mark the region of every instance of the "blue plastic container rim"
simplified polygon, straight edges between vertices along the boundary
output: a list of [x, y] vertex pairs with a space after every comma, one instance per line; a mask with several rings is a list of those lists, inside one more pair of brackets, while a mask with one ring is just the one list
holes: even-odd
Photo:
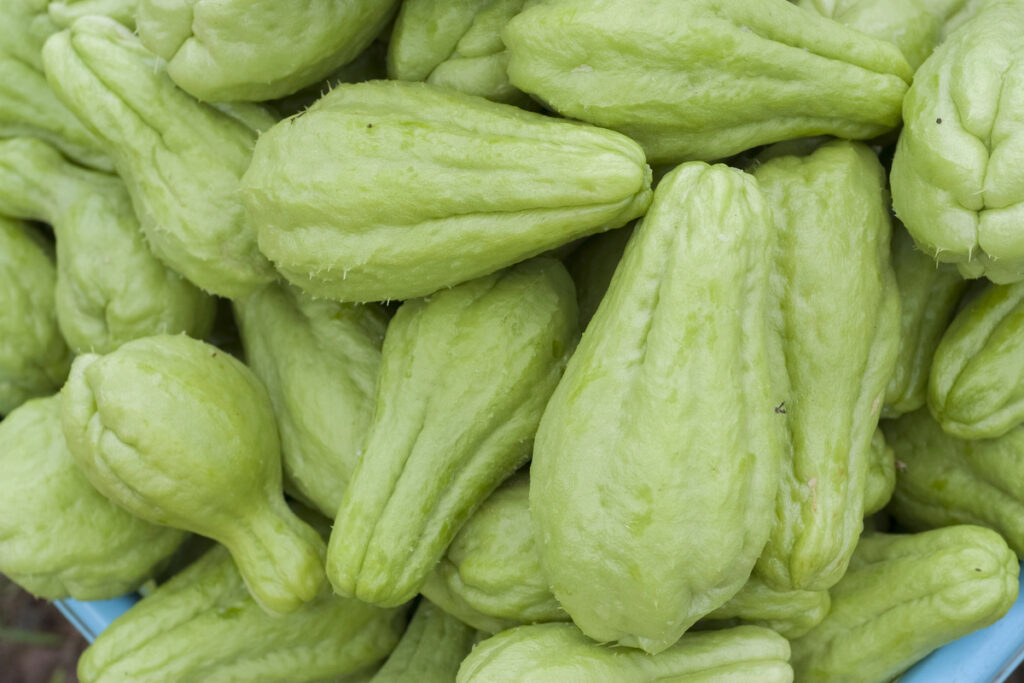
[[56, 607], [83, 636], [90, 643], [117, 618], [138, 602], [140, 598], [138, 594], [134, 593], [113, 599], [101, 601], [80, 601], [72, 599], [59, 600], [55, 602]]
[[[936, 650], [916, 664], [899, 678], [900, 683], [1002, 683], [1024, 660], [1024, 572], [1019, 577], [1021, 587], [1017, 600], [1006, 615], [991, 626], [968, 635]], [[57, 607], [90, 643], [106, 628], [140, 599], [136, 593], [109, 600], [86, 602], [69, 599], [55, 602]]]

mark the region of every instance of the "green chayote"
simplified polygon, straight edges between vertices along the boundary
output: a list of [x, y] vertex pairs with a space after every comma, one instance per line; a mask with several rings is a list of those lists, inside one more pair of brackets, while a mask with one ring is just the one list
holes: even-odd
[[100, 139], [90, 131], [59, 101], [47, 82], [42, 63], [41, 50], [47, 38], [59, 29], [46, 15], [46, 0], [5, 0], [0, 6], [0, 137], [28, 136], [41, 138], [56, 146], [71, 159], [92, 167], [108, 170], [112, 167]]
[[629, 648], [611, 647], [590, 641], [573, 624], [541, 624], [515, 628], [491, 637], [476, 646], [460, 667], [456, 683], [548, 683], [552, 681], [614, 681], [618, 683], [656, 683], [660, 681], [685, 681], [689, 683], [711, 683], [725, 680], [736, 683], [792, 683], [793, 672], [788, 662], [790, 651], [788, 642], [781, 636], [767, 629], [753, 626], [742, 626], [727, 630], [690, 633], [659, 654], [653, 655]]
[[1024, 428], [1019, 427], [996, 439], [964, 440], [947, 434], [925, 409], [891, 421], [883, 421], [882, 425], [897, 460], [896, 489], [887, 511], [905, 527], [916, 531], [965, 523], [988, 527], [998, 531], [1020, 557], [1024, 558]]
[[542, 561], [554, 595], [585, 634], [603, 643], [614, 641], [656, 653], [669, 647], [700, 617], [725, 603], [744, 585], [768, 536], [785, 442], [785, 417], [776, 408], [786, 396], [772, 302], [769, 259], [776, 241], [770, 213], [753, 178], [736, 169], [693, 162], [678, 167], [660, 182], [650, 211], [632, 235], [602, 303], [585, 333], [546, 409], [538, 431], [531, 470], [530, 505]]
[[927, 401], [930, 410], [946, 432], [962, 438], [998, 438], [1024, 421], [1024, 281], [1009, 285], [991, 285], [971, 300], [958, 312], [936, 348], [931, 365]]
[[504, 25], [522, 9], [525, 0], [405, 0], [397, 17], [389, 46], [388, 69], [390, 77], [398, 80], [421, 81], [502, 102], [529, 106], [530, 98], [510, 84], [506, 70], [508, 57], [501, 35]]
[[562, 114], [623, 132], [641, 143], [651, 163], [720, 159], [765, 143], [823, 133], [855, 139], [872, 138], [900, 125], [900, 106], [913, 72], [896, 47], [781, 0], [647, 0], [641, 8], [620, 0], [551, 0], [531, 5], [508, 23], [502, 36], [510, 54], [508, 69], [511, 84], [537, 97]]
[[[205, 291], [234, 298], [249, 294], [275, 278], [271, 265], [257, 249], [255, 230], [245, 221], [238, 190], [239, 178], [248, 166], [257, 134], [250, 126], [260, 114], [239, 109], [227, 112], [199, 102], [177, 88], [160, 66], [158, 58], [146, 51], [128, 29], [109, 18], [91, 16], [76, 20], [70, 29], [50, 37], [42, 52], [49, 80], [59, 97], [107, 145], [116, 168], [124, 180], [150, 246], [159, 258]], [[264, 127], [269, 127], [273, 119], [263, 113]]]
[[56, 273], [50, 249], [29, 225], [0, 216], [0, 416], [5, 415], [30, 398], [48, 395], [59, 389], [69, 371], [72, 355], [59, 331], [55, 308]]
[[412, 619], [401, 640], [384, 665], [370, 681], [375, 683], [452, 683], [458, 671], [460, 663], [469, 652], [477, 637], [476, 631], [424, 599], [420, 602]]
[[916, 70], [929, 55], [940, 40], [945, 19], [963, 4], [965, 0], [799, 0], [797, 4], [872, 37], [891, 42], [899, 48], [912, 69]]
[[752, 576], [740, 591], [727, 603], [708, 614], [698, 623], [706, 625], [724, 621], [729, 622], [733, 621], [769, 628], [789, 639], [800, 637], [822, 621], [830, 610], [830, 597], [828, 591], [776, 591], [756, 576]]
[[553, 118], [420, 83], [380, 81], [338, 86], [302, 115], [285, 120], [260, 137], [250, 168], [243, 179], [243, 194], [262, 249], [293, 284], [314, 295], [346, 301], [395, 300], [427, 295], [441, 288], [487, 274], [583, 236], [621, 226], [644, 211], [650, 200], [650, 173], [638, 144], [614, 132]]
[[901, 309], [899, 352], [894, 372], [889, 380], [882, 412], [883, 417], [892, 418], [914, 411], [926, 404], [929, 375], [935, 350], [952, 317], [967, 283], [951, 264], [936, 264], [932, 258], [917, 249], [908, 233], [901, 227], [895, 227], [892, 242], [892, 261], [900, 295]]
[[784, 460], [774, 528], [757, 566], [761, 576], [776, 589], [825, 590], [841, 578], [861, 532], [872, 438], [898, 351], [900, 315], [898, 292], [890, 258], [890, 221], [882, 167], [870, 149], [859, 143], [833, 140], [806, 157], [780, 156], [761, 164], [754, 173], [773, 211], [779, 232], [777, 288], [782, 307], [785, 366], [792, 383], [784, 403], [792, 454]]
[[1011, 0], [988, 0], [940, 45], [919, 69], [903, 104], [904, 125], [892, 163], [891, 180], [894, 209], [918, 244], [938, 261], [955, 263], [965, 277], [985, 276], [999, 284], [1024, 280], [1024, 165], [1021, 161], [1024, 144], [1024, 83], [1024, 4]]
[[[525, 472], [510, 479], [489, 497], [462, 528], [422, 589], [423, 594], [447, 611], [480, 631], [494, 633], [523, 624], [570, 620], [549, 589], [535, 542], [528, 502], [529, 479]], [[819, 622], [828, 611], [828, 591], [775, 591], [756, 577], [752, 577], [729, 601], [702, 619], [720, 622], [726, 619], [770, 627], [787, 637], [801, 634]]]
[[808, 683], [885, 683], [934, 649], [992, 623], [1005, 614], [1017, 597], [1019, 567], [1015, 556], [996, 532], [973, 526], [958, 526], [911, 535], [870, 534], [862, 538], [850, 562], [848, 573], [831, 589], [831, 611], [809, 634], [792, 641], [792, 661], [797, 680]]
[[550, 592], [535, 543], [529, 507], [529, 478], [525, 472], [511, 478], [486, 499], [456, 535], [443, 559], [436, 565], [421, 589], [422, 593], [448, 612], [481, 631], [494, 633], [522, 624], [569, 620], [568, 616]]
[[345, 492], [335, 520], [328, 551], [327, 573], [337, 593], [384, 605], [398, 605], [413, 597], [470, 515], [494, 489], [529, 458], [537, 422], [575, 344], [578, 320], [572, 280], [559, 261], [540, 257], [420, 299], [406, 301], [392, 319], [384, 339], [374, 418], [362, 454]]
[[44, 141], [28, 138], [0, 140], [0, 214], [50, 222], [57, 237], [56, 311], [60, 329], [71, 348], [77, 352], [107, 353], [128, 340], [159, 334], [183, 332], [201, 338], [211, 330], [215, 308], [213, 300], [156, 259], [145, 242], [123, 182], [118, 177], [72, 165]]
[[386, 610], [354, 600], [323, 594], [286, 616], [270, 616], [252, 599], [228, 552], [218, 545], [113, 622], [82, 655], [77, 669], [81, 683], [162, 683], [166, 681], [297, 683], [328, 681], [354, 683], [362, 672], [388, 655], [398, 642], [405, 624], [404, 609]]
[[288, 95], [329, 75], [332, 71], [356, 58], [376, 37], [394, 15], [397, 0], [167, 0], [139, 0], [137, 20], [139, 35], [143, 45], [167, 61], [167, 72], [176, 85], [202, 101], [261, 101]]
[[96, 491], [79, 470], [67, 448], [61, 428], [60, 398], [53, 396], [28, 401], [0, 421], [0, 470], [3, 474], [0, 502], [0, 571], [34, 595], [52, 600], [70, 597], [82, 600], [95, 600], [112, 598], [139, 587], [184, 540], [182, 531], [145, 522], [113, 504]]
[[51, 20], [60, 28], [66, 28], [80, 17], [90, 15], [100, 15], [109, 17], [130, 28], [134, 28], [136, 10], [139, 4], [139, 0], [47, 0], [46, 9]]
[[273, 284], [235, 305], [247, 363], [265, 385], [273, 403], [280, 433], [285, 484], [328, 516], [336, 514], [351, 475], [359, 459], [363, 441], [372, 419], [374, 394], [380, 366], [380, 350], [387, 323], [385, 312], [376, 304], [357, 305], [314, 299], [287, 285]]
[[580, 329], [586, 329], [604, 296], [633, 230], [629, 227], [600, 234], [591, 238], [579, 249], [571, 254], [566, 260], [567, 267], [574, 280], [580, 312]]
[[90, 482], [104, 495], [145, 520], [192, 531], [226, 544], [255, 600], [271, 613], [291, 612], [315, 597], [324, 583], [322, 561], [324, 546], [318, 534], [289, 510], [282, 495], [278, 434], [270, 401], [258, 379], [240, 361], [208, 344], [181, 335], [150, 337], [130, 342], [104, 357], [88, 354], [77, 357], [63, 391], [63, 426], [68, 447]]
[[865, 477], [865, 491], [863, 507], [863, 513], [865, 517], [878, 512], [887, 505], [893, 494], [896, 482], [895, 457], [892, 447], [887, 444], [882, 429], [876, 428], [872, 436], [868, 464]]

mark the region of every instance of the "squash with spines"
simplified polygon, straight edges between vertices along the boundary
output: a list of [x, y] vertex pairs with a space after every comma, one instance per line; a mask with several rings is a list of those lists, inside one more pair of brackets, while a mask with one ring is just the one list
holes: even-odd
[[763, 144], [821, 134], [853, 139], [870, 139], [899, 127], [901, 105], [913, 72], [898, 47], [782, 0], [647, 0], [640, 6], [619, 0], [551, 0], [531, 4], [508, 23], [501, 35], [509, 53], [508, 75], [512, 85], [532, 95], [562, 115], [616, 130], [640, 142], [652, 164], [722, 159]]
[[841, 578], [862, 530], [873, 439], [888, 382], [896, 362], [899, 341], [900, 303], [890, 252], [891, 225], [882, 167], [873, 152], [863, 144], [832, 140], [805, 156], [783, 155], [764, 162], [753, 171], [774, 217], [779, 233], [774, 284], [781, 314], [785, 369], [791, 381], [785, 403], [789, 450], [783, 462], [773, 530], [758, 562], [757, 572], [767, 583], [780, 590], [825, 590]]
[[210, 345], [183, 335], [149, 337], [129, 342], [108, 355], [85, 354], [77, 357], [62, 392], [62, 425], [68, 448], [90, 482], [109, 499], [145, 520], [205, 535], [226, 545], [255, 601], [270, 613], [292, 613], [317, 596], [326, 583], [323, 570], [324, 543], [318, 533], [289, 510], [282, 493], [279, 440], [270, 399], [257, 378], [240, 361]]
[[305, 500], [328, 517], [335, 515], [362, 452], [363, 442], [372, 420], [374, 395], [381, 362], [381, 348], [387, 324], [387, 313], [377, 304], [347, 304], [311, 297], [283, 283], [276, 283], [233, 305], [248, 365], [266, 387], [274, 407], [281, 438], [285, 489], [300, 499]]
[[996, 530], [1020, 557], [1024, 559], [1024, 458], [1024, 427], [1018, 427], [999, 437], [990, 439], [964, 440], [946, 433], [925, 408], [897, 419], [883, 421], [882, 427], [894, 452], [897, 466], [896, 484], [892, 500], [887, 509], [890, 515], [905, 528], [916, 531], [965, 523], [987, 527]]
[[7, 414], [30, 398], [46, 396], [58, 390], [68, 374], [73, 356], [59, 330], [55, 305], [56, 274], [52, 247], [28, 224], [0, 216], [0, 416]]
[[752, 626], [741, 626], [730, 629], [687, 634], [661, 653], [653, 655], [636, 649], [608, 647], [588, 639], [572, 624], [558, 623], [516, 627], [480, 642], [463, 662], [456, 683], [544, 683], [557, 680], [576, 681], [614, 681], [618, 683], [652, 683], [675, 680], [704, 683], [726, 680], [737, 683], [793, 683], [793, 672], [789, 664], [790, 647], [785, 638], [768, 629]]
[[60, 101], [47, 82], [41, 52], [47, 38], [58, 31], [59, 27], [46, 14], [45, 1], [12, 0], [0, 4], [0, 115], [0, 137], [37, 137], [56, 147], [70, 159], [87, 166], [103, 170], [111, 170], [112, 165], [101, 139], [90, 130]]
[[407, 683], [412, 680], [421, 683], [452, 683], [457, 673], [460, 663], [470, 651], [478, 635], [476, 631], [423, 598], [418, 605], [409, 624], [398, 645], [380, 670], [370, 679], [370, 683]]
[[112, 623], [80, 657], [77, 674], [82, 683], [163, 683], [167, 681], [202, 681], [209, 683], [258, 680], [264, 683], [313, 683], [327, 680], [344, 683], [369, 680], [368, 673], [394, 649], [405, 627], [405, 608], [384, 609], [324, 592], [292, 613], [280, 617], [267, 614], [251, 596], [231, 556], [223, 546], [216, 546], [167, 582], [159, 586]]
[[964, 17], [920, 67], [903, 103], [904, 124], [895, 152], [890, 177], [894, 210], [921, 249], [939, 262], [955, 263], [964, 278], [986, 277], [1002, 285], [1024, 280], [1024, 163], [1024, 40], [1024, 6], [1012, 0], [986, 0], [968, 3], [956, 18]]
[[931, 363], [927, 390], [927, 406], [946, 432], [964, 439], [998, 438], [1024, 422], [1024, 353], [1024, 281], [1007, 285], [990, 285], [969, 299], [957, 313], [937, 344]]
[[172, 83], [159, 58], [144, 48], [131, 30], [107, 17], [87, 16], [75, 21], [70, 28], [49, 37], [43, 48], [43, 60], [50, 85], [61, 100], [102, 143], [125, 183], [153, 254], [206, 292], [230, 298], [244, 297], [277, 278], [271, 265], [258, 249], [255, 230], [246, 222], [239, 192], [239, 180], [249, 165], [259, 128], [268, 129], [275, 120], [269, 113], [251, 105], [213, 106], [199, 102]]
[[524, 0], [405, 0], [397, 17], [388, 50], [388, 74], [394, 79], [426, 82], [497, 101], [527, 107], [533, 104], [529, 97], [509, 83], [507, 72], [508, 55], [501, 37], [501, 31], [507, 22], [523, 8]]
[[167, 72], [176, 85], [200, 100], [214, 102], [237, 101], [264, 101], [288, 95], [321, 80], [337, 69], [354, 60], [381, 32], [393, 17], [399, 0], [345, 0], [326, 2], [315, 0], [138, 0], [137, 25], [142, 44], [167, 62]]
[[882, 412], [883, 417], [892, 418], [915, 411], [927, 403], [928, 383], [935, 351], [955, 312], [967, 285], [952, 264], [938, 264], [927, 254], [918, 249], [909, 234], [900, 224], [896, 224], [893, 231], [892, 248], [892, 261], [900, 296], [901, 310], [898, 357], [894, 371], [889, 380]]
[[197, 338], [205, 337], [212, 328], [215, 309], [214, 300], [157, 259], [146, 244], [124, 183], [116, 176], [80, 167], [64, 159], [58, 151], [41, 140], [29, 138], [0, 139], [0, 214], [49, 222], [56, 235], [57, 278], [55, 303], [59, 328], [72, 349], [77, 352], [108, 353], [129, 340], [160, 334], [185, 333]]
[[4, 472], [0, 509], [0, 572], [37, 597], [49, 599], [106, 600], [134, 590], [154, 576], [185, 539], [183, 531], [146, 522], [109, 501], [93, 487], [79, 469], [68, 450], [62, 430], [60, 398], [56, 395], [27, 401], [0, 421], [0, 471]]
[[427, 84], [394, 80], [338, 85], [301, 115], [279, 123], [261, 136], [241, 187], [250, 220], [258, 231], [260, 248], [292, 284], [315, 296], [351, 302], [401, 300], [423, 296], [496, 271], [591, 234], [618, 227], [644, 213], [650, 201], [650, 170], [637, 143], [617, 133], [576, 122], [557, 119]]
[[560, 261], [539, 257], [484, 277], [402, 304], [389, 325], [383, 345], [374, 416], [359, 460], [336, 516], [328, 548], [327, 573], [336, 593], [387, 606], [404, 603], [416, 594], [472, 512], [529, 458], [537, 423], [575, 345], [578, 321], [573, 283]]
[[786, 415], [776, 409], [787, 396], [769, 264], [776, 237], [771, 214], [753, 177], [736, 169], [692, 161], [676, 168], [659, 183], [652, 207], [631, 237], [606, 293], [545, 410], [538, 432], [531, 467], [530, 510], [542, 565], [556, 599], [588, 637], [657, 653], [669, 647], [699, 618], [725, 603], [743, 587], [768, 536], [786, 441]]
[[568, 616], [551, 593], [537, 550], [529, 507], [529, 475], [523, 471], [513, 476], [485, 500], [456, 536], [443, 558], [434, 568], [421, 589], [422, 593], [442, 608], [479, 630], [492, 634], [518, 625], [569, 620]]
[[995, 622], [1007, 612], [1017, 598], [1019, 566], [1015, 555], [996, 532], [976, 526], [962, 525], [907, 535], [873, 533], [863, 536], [849, 563], [849, 570], [831, 590], [831, 609], [823, 621], [801, 638], [792, 640], [792, 664], [797, 680], [812, 683], [883, 683], [891, 680], [934, 649]]

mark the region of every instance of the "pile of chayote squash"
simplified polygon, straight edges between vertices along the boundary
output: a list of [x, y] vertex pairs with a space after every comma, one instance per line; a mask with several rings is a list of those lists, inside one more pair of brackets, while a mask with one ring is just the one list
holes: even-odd
[[99, 637], [79, 661], [83, 683], [370, 681], [442, 683], [887, 682], [936, 647], [998, 620], [1016, 599], [1024, 522], [1024, 0], [15, 0], [0, 0], [0, 515], [0, 571], [39, 597], [95, 600], [139, 589], [146, 596]]

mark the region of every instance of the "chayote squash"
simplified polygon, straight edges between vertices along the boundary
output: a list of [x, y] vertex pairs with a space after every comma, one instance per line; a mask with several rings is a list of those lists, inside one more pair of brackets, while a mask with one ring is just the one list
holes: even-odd
[[928, 407], [945, 431], [961, 438], [998, 438], [1024, 421], [1024, 282], [1008, 285], [992, 285], [973, 298], [959, 311], [940, 341], [933, 357], [928, 387]]
[[966, 523], [988, 527], [998, 531], [1017, 554], [1024, 559], [1024, 427], [1019, 427], [996, 439], [964, 440], [947, 434], [925, 409], [891, 421], [883, 421], [882, 425], [897, 460], [897, 478], [895, 492], [887, 511], [902, 525], [912, 530], [921, 530]]
[[240, 361], [208, 344], [181, 335], [151, 337], [129, 342], [106, 356], [87, 354], [77, 357], [63, 391], [62, 421], [68, 447], [90, 482], [103, 494], [142, 519], [199, 533], [226, 544], [255, 600], [271, 613], [291, 613], [316, 596], [324, 582], [322, 563], [324, 545], [318, 534], [289, 510], [282, 495], [278, 436], [270, 400], [258, 379]]
[[[489, 497], [463, 527], [422, 588], [423, 594], [447, 611], [478, 630], [493, 634], [518, 625], [570, 620], [549, 589], [535, 542], [528, 503], [529, 476], [524, 472], [511, 478]], [[718, 625], [727, 620], [768, 626], [788, 637], [805, 632], [823, 618], [828, 609], [828, 591], [774, 591], [756, 577], [752, 577], [729, 601], [708, 615], [699, 624], [711, 621]]]
[[113, 168], [101, 140], [85, 127], [58, 99], [47, 83], [42, 64], [41, 51], [46, 39], [59, 28], [46, 16], [46, 0], [6, 0], [0, 4], [0, 137], [30, 136], [43, 139], [60, 149], [65, 155], [79, 163], [106, 170]]
[[585, 330], [602, 300], [631, 235], [633, 231], [632, 226], [622, 229], [610, 231], [589, 238], [582, 247], [571, 254], [565, 261], [568, 269], [574, 280], [580, 312], [580, 327]]
[[927, 399], [928, 379], [935, 350], [954, 313], [967, 284], [952, 264], [936, 264], [932, 258], [917, 249], [905, 229], [898, 227], [893, 231], [892, 248], [892, 262], [900, 294], [901, 310], [899, 353], [894, 371], [889, 380], [882, 412], [882, 417], [891, 418], [914, 411], [925, 405]]
[[529, 458], [537, 422], [575, 344], [578, 322], [573, 283], [561, 263], [544, 256], [426, 297], [405, 302], [391, 321], [384, 340], [374, 416], [363, 451], [337, 513], [328, 549], [327, 573], [337, 593], [388, 606], [400, 604], [414, 597], [461, 527], [487, 496]]
[[461, 662], [469, 652], [477, 637], [476, 631], [424, 599], [418, 605], [412, 619], [401, 640], [382, 668], [370, 680], [374, 683], [453, 683]]
[[545, 116], [425, 84], [381, 81], [337, 86], [302, 115], [283, 121], [261, 137], [243, 183], [243, 194], [262, 249], [292, 283], [311, 294], [346, 301], [397, 300], [427, 295], [444, 287], [487, 274], [583, 236], [621, 226], [645, 211], [650, 200], [650, 173], [638, 144], [617, 133]]
[[50, 19], [60, 28], [66, 28], [80, 17], [90, 15], [103, 15], [111, 18], [131, 29], [135, 29], [135, 15], [140, 0], [46, 0], [46, 9]]
[[737, 683], [792, 683], [793, 672], [788, 662], [790, 651], [788, 642], [781, 636], [767, 629], [751, 626], [742, 626], [727, 630], [688, 634], [660, 654], [653, 655], [629, 648], [611, 647], [590, 641], [572, 624], [541, 624], [515, 628], [491, 637], [476, 646], [460, 667], [456, 683], [547, 683], [551, 681], [606, 681], [618, 683], [656, 683], [662, 681], [685, 681], [689, 683], [709, 683], [726, 680]]
[[930, 54], [941, 38], [944, 21], [962, 5], [965, 0], [798, 0], [798, 5], [870, 36], [892, 43], [898, 47], [912, 69], [916, 70]]
[[54, 305], [56, 277], [51, 248], [26, 224], [0, 216], [0, 416], [7, 414], [30, 398], [48, 395], [59, 388], [67, 376], [72, 359], [72, 355], [59, 331]]
[[72, 597], [81, 600], [99, 600], [112, 598], [133, 590], [149, 578], [185, 539], [182, 531], [145, 522], [105, 499], [84, 477], [68, 451], [61, 428], [60, 398], [54, 396], [27, 401], [0, 421], [0, 469], [3, 473], [0, 501], [0, 571], [34, 595], [52, 600]]
[[1024, 166], [1020, 162], [1024, 140], [1024, 40], [1024, 4], [1010, 0], [986, 0], [973, 15], [948, 36], [919, 69], [903, 105], [904, 125], [893, 160], [891, 175], [893, 207], [920, 247], [939, 261], [955, 263], [965, 278], [985, 276], [998, 283], [1024, 281], [1024, 194]]
[[286, 616], [270, 616], [250, 597], [243, 579], [226, 549], [218, 545], [118, 618], [82, 653], [77, 670], [81, 683], [161, 683], [168, 681], [299, 683], [319, 681], [354, 682], [364, 670], [385, 658], [398, 642], [405, 624], [404, 609], [388, 610], [324, 593]]
[[53, 148], [39, 139], [22, 138], [0, 141], [0, 214], [50, 222], [57, 236], [56, 312], [60, 329], [71, 348], [77, 352], [107, 353], [129, 340], [158, 334], [183, 332], [198, 338], [207, 335], [212, 326], [215, 309], [213, 300], [156, 259], [145, 242], [123, 182], [115, 176], [82, 168], [68, 162]]
[[324, 78], [336, 69], [356, 58], [384, 28], [394, 15], [398, 0], [167, 0], [139, 0], [137, 20], [139, 36], [144, 46], [167, 61], [167, 71], [172, 80], [186, 92], [203, 101], [263, 101], [287, 95]]
[[758, 562], [758, 573], [775, 589], [825, 590], [840, 579], [861, 532], [872, 439], [898, 350], [900, 317], [898, 290], [890, 259], [890, 222], [882, 168], [872, 151], [862, 144], [836, 140], [822, 146], [807, 157], [779, 156], [760, 165], [754, 173], [774, 214], [779, 233], [777, 290], [782, 306], [785, 365], [792, 385], [784, 397], [791, 449], [784, 463], [772, 534]]
[[477, 629], [492, 634], [522, 624], [569, 620], [569, 616], [557, 602], [548, 585], [535, 544], [529, 506], [529, 476], [524, 472], [512, 477], [487, 498], [459, 531], [444, 557], [434, 568], [421, 589], [422, 593], [445, 610]]
[[876, 429], [872, 437], [868, 466], [865, 479], [864, 516], [874, 514], [883, 509], [892, 497], [895, 486], [896, 475], [895, 470], [895, 458], [893, 450], [885, 441], [884, 434], [881, 429]]
[[257, 135], [251, 126], [261, 120], [265, 129], [273, 123], [268, 113], [236, 107], [228, 112], [199, 102], [177, 88], [160, 65], [159, 59], [147, 51], [129, 30], [108, 17], [88, 16], [76, 21], [69, 30], [53, 35], [44, 46], [43, 58], [51, 85], [65, 104], [102, 139], [124, 181], [151, 248], [160, 259], [207, 292], [234, 298], [247, 295], [275, 278], [272, 267], [257, 248], [255, 231], [245, 220], [238, 190], [239, 178], [248, 166]]
[[551, 0], [531, 5], [508, 23], [502, 35], [510, 55], [508, 72], [511, 84], [537, 97], [562, 114], [622, 132], [640, 142], [652, 164], [695, 159], [721, 159], [762, 144], [823, 133], [854, 139], [871, 138], [899, 126], [901, 103], [913, 71], [896, 47], [781, 0], [647, 0], [641, 8], [625, 0]]
[[500, 34], [506, 23], [523, 8], [524, 0], [405, 0], [397, 17], [389, 46], [388, 71], [390, 77], [398, 80], [421, 81], [502, 102], [528, 107], [532, 102], [529, 97], [509, 83], [507, 72], [508, 55]]
[[538, 431], [531, 470], [530, 505], [541, 558], [554, 595], [584, 633], [599, 642], [617, 642], [655, 653], [670, 647], [698, 618], [725, 603], [744, 585], [768, 536], [785, 443], [785, 416], [775, 409], [787, 395], [784, 377], [775, 372], [782, 365], [770, 284], [770, 258], [776, 240], [770, 213], [752, 177], [736, 169], [693, 162], [678, 167], [660, 182], [650, 212], [634, 231], [605, 296], [546, 409]]
[[758, 577], [752, 576], [744, 586], [730, 601], [705, 616], [698, 624], [705, 626], [739, 623], [769, 628], [788, 639], [800, 637], [822, 621], [830, 610], [830, 597], [828, 591], [776, 591]]
[[862, 538], [851, 560], [848, 573], [830, 590], [832, 602], [828, 616], [804, 637], [792, 641], [792, 662], [797, 680], [808, 683], [885, 683], [940, 645], [989, 625], [1005, 614], [1017, 597], [1019, 567], [1016, 558], [999, 535], [988, 529], [965, 525], [910, 535], [869, 534]]
[[235, 305], [247, 364], [266, 387], [273, 403], [281, 438], [285, 485], [329, 517], [336, 514], [352, 473], [358, 463], [373, 414], [373, 404], [387, 319], [384, 309], [376, 304], [347, 304], [313, 298], [285, 284], [273, 284]]

